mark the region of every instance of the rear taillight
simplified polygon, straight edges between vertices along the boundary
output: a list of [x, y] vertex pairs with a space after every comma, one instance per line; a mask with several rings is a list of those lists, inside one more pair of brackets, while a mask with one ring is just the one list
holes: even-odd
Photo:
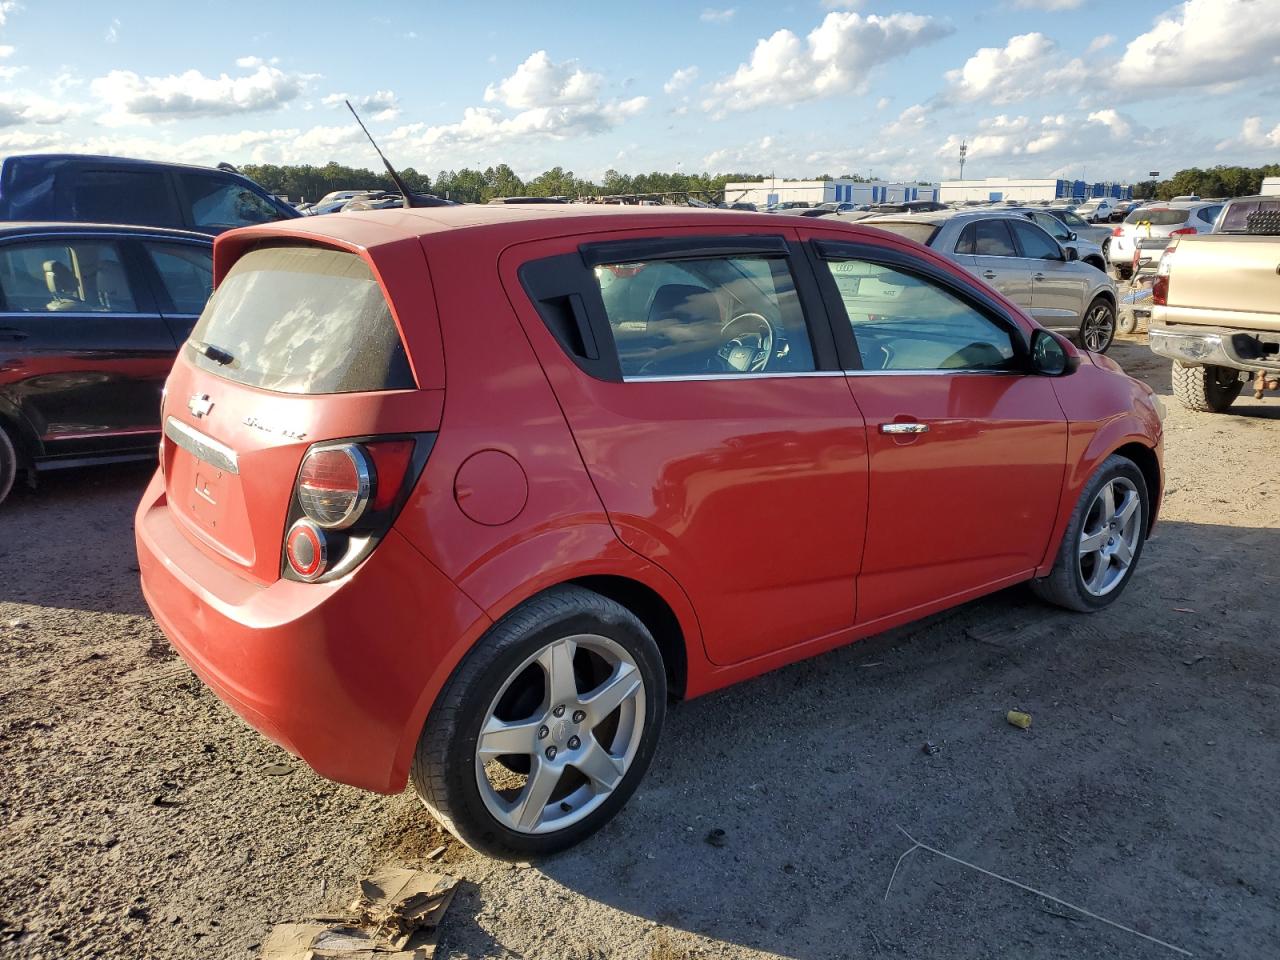
[[345, 443], [338, 445], [312, 448], [303, 460], [297, 480], [297, 497], [304, 514], [317, 525], [329, 529], [343, 529], [355, 523], [369, 504], [376, 482], [374, 467], [365, 449], [357, 444]]
[[309, 582], [336, 578], [353, 569], [367, 557], [390, 528], [416, 482], [434, 442], [434, 433], [406, 436], [357, 438], [319, 443], [308, 450], [301, 463], [294, 488], [282, 558], [282, 577]]
[[1112, 229], [1112, 237], [1122, 237], [1124, 234], [1124, 230], [1123, 226], [1117, 226]]
[[1173, 257], [1179, 241], [1175, 237], [1162, 255], [1152, 287], [1152, 301], [1154, 305], [1167, 306], [1168, 295]]
[[1184, 227], [1171, 231], [1170, 236], [1175, 236], [1194, 235], [1198, 233], [1195, 227]]

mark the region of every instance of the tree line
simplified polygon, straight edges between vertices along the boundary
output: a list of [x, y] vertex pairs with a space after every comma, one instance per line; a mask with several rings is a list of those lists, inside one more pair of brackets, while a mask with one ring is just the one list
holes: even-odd
[[1254, 195], [1260, 192], [1263, 178], [1280, 176], [1280, 164], [1270, 164], [1259, 167], [1221, 166], [1204, 169], [1194, 167], [1178, 171], [1170, 178], [1161, 181], [1149, 180], [1133, 185], [1135, 198], [1169, 200], [1176, 196], [1194, 195], [1202, 197], [1230, 197]]

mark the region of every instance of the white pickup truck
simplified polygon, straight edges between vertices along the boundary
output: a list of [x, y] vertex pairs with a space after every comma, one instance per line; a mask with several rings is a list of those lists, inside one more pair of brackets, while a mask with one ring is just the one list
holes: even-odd
[[1173, 394], [1187, 409], [1209, 412], [1225, 412], [1240, 394], [1248, 378], [1252, 379], [1255, 397], [1261, 398], [1266, 389], [1280, 389], [1280, 197], [1256, 197], [1232, 199], [1222, 210], [1210, 234], [1174, 237], [1162, 259], [1154, 285], [1149, 337], [1152, 351], [1172, 360]]

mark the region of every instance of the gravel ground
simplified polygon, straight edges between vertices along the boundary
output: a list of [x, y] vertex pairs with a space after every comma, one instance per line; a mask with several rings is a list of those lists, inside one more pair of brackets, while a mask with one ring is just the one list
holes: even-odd
[[[1018, 588], [673, 709], [652, 772], [621, 816], [576, 851], [527, 867], [488, 862], [445, 838], [409, 794], [387, 799], [325, 782], [247, 729], [185, 670], [149, 617], [139, 594], [130, 523], [147, 470], [115, 468], [48, 476], [36, 495], [20, 491], [0, 515], [0, 958], [254, 958], [271, 925], [345, 903], [362, 871], [384, 864], [417, 865], [430, 849], [447, 842], [442, 868], [464, 881], [444, 924], [441, 956], [542, 958], [889, 957], [1147, 958], [1179, 955], [919, 849], [904, 861], [886, 897], [895, 862], [911, 845], [899, 827], [928, 844], [1206, 958], [1280, 957], [1280, 731], [1275, 634], [1280, 583], [1280, 400], [1244, 397], [1231, 416], [1192, 415], [1168, 400], [1168, 490], [1161, 527], [1123, 601], [1089, 618], [1040, 607]], [[1169, 372], [1136, 339], [1117, 344], [1112, 356], [1168, 396]], [[1011, 707], [1030, 711], [1034, 726], [1021, 732], [1003, 719]], [[723, 847], [705, 841], [715, 828], [726, 831]]]

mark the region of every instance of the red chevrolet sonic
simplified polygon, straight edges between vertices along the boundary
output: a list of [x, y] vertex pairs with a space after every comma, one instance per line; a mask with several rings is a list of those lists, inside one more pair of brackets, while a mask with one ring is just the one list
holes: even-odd
[[244, 719], [328, 778], [389, 794], [412, 782], [430, 811], [465, 843], [491, 855], [522, 858], [563, 849], [603, 826], [635, 789], [652, 757], [669, 697], [688, 698], [1026, 580], [1043, 599], [1085, 613], [1114, 603], [1134, 572], [1161, 499], [1161, 405], [1152, 392], [1108, 361], [1040, 328], [1007, 299], [927, 248], [890, 234], [847, 224], [724, 211], [506, 205], [384, 211], [294, 220], [229, 232], [215, 242], [215, 291], [167, 382], [160, 464], [135, 517], [142, 585], [159, 625], [196, 672]]

